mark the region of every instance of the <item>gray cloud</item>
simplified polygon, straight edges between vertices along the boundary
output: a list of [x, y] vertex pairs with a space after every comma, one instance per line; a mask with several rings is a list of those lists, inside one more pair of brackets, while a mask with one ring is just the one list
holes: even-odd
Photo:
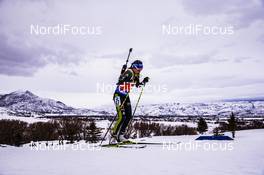
[[6, 37], [2, 36], [0, 38], [0, 73], [2, 74], [11, 75], [15, 75], [28, 76], [35, 72], [38, 68], [43, 66], [45, 65], [45, 61], [41, 59], [37, 59], [37, 54], [38, 56], [39, 52], [37, 49], [32, 49], [25, 47], [27, 46], [20, 47], [22, 46], [14, 46], [8, 43], [8, 39]]
[[236, 87], [240, 86], [244, 86], [256, 84], [262, 84], [264, 83], [264, 79], [262, 78], [247, 77], [246, 79], [245, 77], [230, 75], [232, 76], [217, 76], [209, 78], [208, 79], [206, 82], [205, 80], [203, 86], [218, 88]]
[[95, 55], [96, 58], [101, 59], [125, 59], [127, 57], [128, 51], [127, 53], [125, 52], [121, 52], [119, 53], [115, 53], [103, 54], [99, 54]]
[[[95, 92], [96, 82], [115, 83], [121, 67], [125, 60], [129, 47], [135, 47], [130, 61], [139, 58], [143, 60], [145, 67], [142, 75], [151, 77], [151, 83], [168, 84], [169, 90], [182, 89], [188, 93], [189, 89], [205, 88], [209, 87], [218, 88], [255, 84], [256, 89], [250, 91], [262, 92], [263, 87], [256, 84], [262, 82], [263, 52], [262, 54], [263, 37], [261, 29], [253, 26], [236, 31], [233, 36], [195, 36], [177, 35], [163, 36], [161, 30], [161, 24], [168, 24], [183, 25], [188, 24], [217, 25], [234, 25], [238, 27], [246, 27], [253, 23], [257, 26], [262, 26], [255, 21], [263, 19], [263, 1], [229, 0], [225, 1], [213, 0], [205, 0], [201, 2], [195, 0], [165, 1], [158, 1], [152, 2], [136, 0], [132, 2], [116, 1], [60, 1], [44, 0], [0, 1], [0, 54], [0, 74], [11, 75], [10, 77], [0, 75], [1, 89], [9, 90], [21, 86], [27, 89], [34, 89], [47, 91], [66, 92]], [[29, 24], [37, 24], [45, 26], [50, 26], [58, 24], [83, 25], [97, 25], [102, 26], [103, 35], [99, 36], [37, 36], [29, 34]], [[251, 89], [244, 88], [239, 94], [243, 94]], [[36, 71], [40, 72], [32, 77]], [[74, 98], [71, 95], [69, 102]], [[257, 64], [255, 58], [259, 60]], [[21, 76], [31, 76], [26, 78]], [[39, 71], [44, 67], [43, 71]]]
[[247, 60], [251, 60], [254, 58], [248, 57], [237, 57], [233, 59], [234, 62], [239, 63], [240, 63]]
[[158, 53], [154, 55], [153, 56], [153, 62], [154, 66], [163, 67], [171, 66], [176, 65], [184, 65], [201, 64], [211, 62], [216, 60], [213, 59], [214, 53], [204, 54], [188, 55], [184, 56], [180, 56], [172, 54], [166, 54]]
[[[0, 2], [0, 26], [1, 24], [0, 33], [0, 74], [12, 76], [31, 76], [39, 70], [48, 64], [56, 64], [60, 65], [77, 64], [86, 59], [83, 49], [75, 45], [76, 40], [71, 40], [66, 37], [68, 36], [39, 36], [30, 34], [30, 24], [37, 24], [48, 25], [53, 23], [53, 17], [56, 18], [56, 16], [48, 16], [52, 10], [53, 4], [49, 1], [38, 1], [25, 1], [22, 3], [15, 1], [12, 3], [5, 1]], [[35, 15], [30, 14], [35, 12]]]
[[0, 35], [0, 74], [3, 74], [11, 76], [31, 76], [39, 69], [50, 63], [55, 64], [67, 64], [72, 63], [77, 64], [81, 61], [80, 51], [68, 45], [63, 45], [63, 49], [57, 48], [48, 48], [40, 46], [36, 47], [32, 46], [31, 48], [22, 42], [16, 41], [16, 43], [12, 43], [6, 36]]
[[248, 27], [249, 25], [257, 20], [263, 20], [264, 16], [263, 9], [264, 11], [264, 1], [262, 0], [251, 1], [237, 0], [227, 0], [223, 2], [224, 1], [212, 0], [206, 0], [201, 3], [201, 2], [193, 0], [186, 0], [182, 2], [185, 9], [185, 10], [194, 15], [203, 15], [207, 16], [212, 15], [224, 15], [228, 16], [229, 22], [230, 24], [234, 25], [237, 29], [240, 28]]
[[264, 34], [260, 36], [258, 40], [257, 38], [257, 41], [262, 43], [263, 45], [264, 43]]
[[186, 0], [182, 1], [182, 3], [183, 5], [185, 10], [196, 15], [209, 15], [223, 13], [227, 11], [231, 6], [229, 5], [233, 4], [232, 5], [237, 3], [237, 1], [231, 0], [228, 1], [228, 0], [224, 2], [216, 0], [205, 0], [201, 3], [200, 1], [192, 0]]

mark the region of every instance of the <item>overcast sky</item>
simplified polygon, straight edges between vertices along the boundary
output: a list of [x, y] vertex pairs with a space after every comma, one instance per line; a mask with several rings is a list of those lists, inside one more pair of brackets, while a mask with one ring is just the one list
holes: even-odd
[[[201, 1], [191, 0], [141, 1], [143, 0], [123, 1], [119, 0], [113, 1], [72, 1], [32, 0], [16, 1], [0, 0], [0, 93], [6, 93], [18, 90], [29, 90], [40, 96], [60, 100], [69, 105], [77, 107], [93, 107], [112, 103], [112, 92], [109, 87], [115, 84], [122, 66], [125, 62], [129, 48], [134, 47], [130, 60], [141, 59], [144, 63], [143, 77], [148, 75], [151, 79], [140, 104], [175, 102], [197, 102], [242, 97], [257, 97], [264, 96], [264, 61], [263, 57], [264, 35], [264, 1], [258, 0], [207, 0]], [[31, 31], [33, 26], [52, 27], [59, 26], [86, 26], [91, 33], [83, 35], [70, 33], [62, 34], [56, 34], [52, 33], [39, 35]], [[193, 34], [176, 31], [180, 26], [185, 29], [189, 26], [200, 26], [211, 29], [215, 25], [219, 30], [229, 30], [230, 33], [219, 34], [205, 33]], [[101, 88], [104, 83], [107, 92], [98, 91], [98, 84]], [[135, 102], [138, 92], [134, 90], [131, 101]], [[168, 33], [168, 25], [174, 27], [174, 33]], [[164, 25], [167, 30], [164, 32]]]

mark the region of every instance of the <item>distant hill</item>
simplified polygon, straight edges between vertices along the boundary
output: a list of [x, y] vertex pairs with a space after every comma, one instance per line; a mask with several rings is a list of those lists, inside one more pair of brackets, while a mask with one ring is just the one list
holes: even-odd
[[102, 115], [102, 112], [100, 111], [91, 110], [87, 109], [79, 109], [68, 106], [62, 102], [51, 99], [45, 98], [40, 97], [36, 95], [29, 91], [16, 91], [11, 93], [3, 95], [0, 96], [0, 107], [5, 108], [14, 113], [27, 114], [31, 113], [32, 114], [40, 115], [47, 114], [64, 114], [83, 115]]
[[[264, 116], [264, 98], [243, 98], [241, 99], [230, 99], [222, 101], [207, 103], [172, 103], [160, 104], [140, 105], [137, 110], [136, 115], [151, 116], [229, 116], [232, 111], [238, 116]], [[38, 115], [45, 116], [49, 115], [50, 116], [62, 115], [63, 116], [74, 116], [78, 115], [87, 116], [93, 115], [104, 116], [112, 116], [116, 114], [114, 106], [105, 106], [100, 108], [94, 109], [81, 109], [68, 106], [62, 102], [46, 98], [43, 98], [36, 95], [29, 91], [16, 91], [11, 93], [2, 95], [0, 97], [0, 113], [9, 113], [13, 115], [21, 115], [27, 114], [27, 116]]]
[[242, 101], [253, 102], [260, 101], [264, 101], [264, 97], [257, 97], [253, 98], [241, 98], [227, 99], [223, 101], [230, 102], [235, 102]]

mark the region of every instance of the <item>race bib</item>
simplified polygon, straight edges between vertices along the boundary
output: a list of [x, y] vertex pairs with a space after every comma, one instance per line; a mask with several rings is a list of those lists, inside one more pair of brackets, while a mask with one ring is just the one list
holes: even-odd
[[119, 96], [115, 96], [114, 101], [116, 106], [120, 106], [121, 104], [121, 100]]

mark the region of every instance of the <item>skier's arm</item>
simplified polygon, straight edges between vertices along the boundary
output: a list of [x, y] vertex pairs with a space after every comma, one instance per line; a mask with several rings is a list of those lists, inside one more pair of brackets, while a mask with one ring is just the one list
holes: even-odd
[[136, 87], [139, 87], [143, 85], [145, 86], [145, 84], [149, 81], [149, 77], [145, 77], [142, 82], [139, 81], [139, 77], [136, 81]]

